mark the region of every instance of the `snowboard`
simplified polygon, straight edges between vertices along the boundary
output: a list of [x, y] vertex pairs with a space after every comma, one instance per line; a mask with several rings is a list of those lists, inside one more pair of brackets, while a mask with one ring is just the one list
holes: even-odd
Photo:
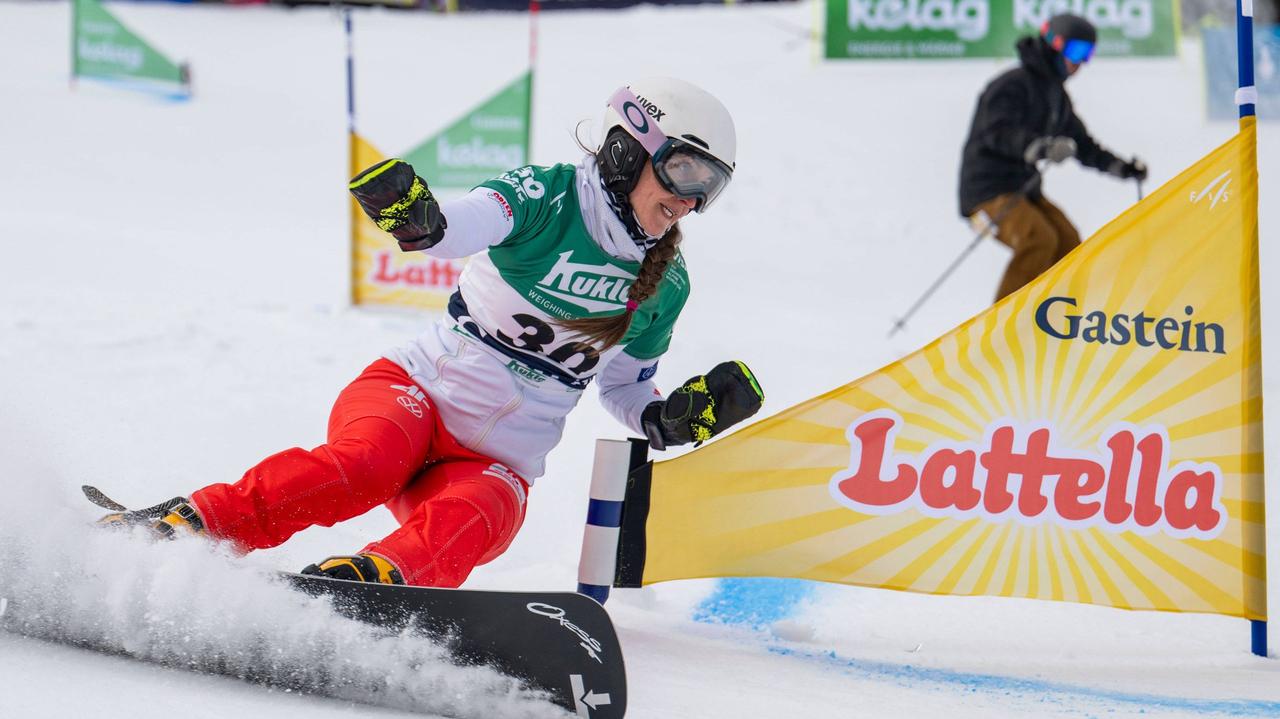
[[606, 610], [593, 599], [573, 592], [515, 592], [434, 588], [349, 581], [291, 573], [281, 573], [296, 589], [311, 595], [329, 597], [338, 613], [356, 620], [398, 631], [410, 625], [441, 642], [459, 662], [487, 665], [549, 693], [555, 703], [587, 719], [611, 719], [624, 717], [626, 702], [626, 676], [620, 645]]
[[[554, 703], [585, 719], [618, 719], [625, 715], [627, 695], [625, 669], [620, 645], [610, 618], [603, 606], [587, 596], [571, 592], [516, 592], [436, 588], [351, 581], [280, 571], [282, 578], [305, 594], [329, 598], [336, 611], [350, 618], [395, 632], [410, 628], [421, 632], [447, 648], [458, 663], [486, 665], [546, 692]], [[91, 502], [108, 510], [124, 512], [129, 510], [92, 486], [83, 486], [82, 491]]]

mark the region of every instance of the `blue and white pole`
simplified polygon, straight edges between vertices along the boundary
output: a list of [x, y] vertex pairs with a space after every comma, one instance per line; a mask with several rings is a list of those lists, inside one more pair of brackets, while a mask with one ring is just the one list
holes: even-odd
[[589, 496], [589, 504], [579, 568], [578, 592], [591, 597], [602, 604], [606, 602], [616, 574], [618, 545], [631, 455], [631, 444], [624, 440], [597, 440]]
[[[348, 149], [347, 178], [356, 172], [357, 155], [354, 56], [352, 10], [348, 7], [342, 11], [346, 49], [345, 63], [348, 131]], [[351, 251], [352, 268], [357, 265], [355, 240], [359, 219], [353, 202], [349, 209], [352, 236]], [[353, 306], [359, 304], [358, 284], [353, 278], [349, 283], [349, 300]]]
[[355, 132], [355, 101], [354, 78], [354, 53], [353, 40], [352, 13], [350, 8], [343, 8], [344, 33], [346, 44], [346, 56], [345, 60], [348, 130], [353, 136]]
[[[1254, 122], [1258, 97], [1254, 76], [1253, 29], [1253, 0], [1236, 0], [1237, 16], [1238, 88], [1235, 97], [1239, 110], [1240, 125], [1241, 129]], [[1251, 649], [1255, 655], [1266, 657], [1268, 652], [1267, 622], [1262, 620], [1251, 620]]]
[[1253, 0], [1236, 0], [1237, 12], [1238, 86], [1236, 94], [1236, 102], [1239, 108], [1239, 116], [1241, 120], [1255, 115], [1258, 95], [1254, 80], [1253, 49]]

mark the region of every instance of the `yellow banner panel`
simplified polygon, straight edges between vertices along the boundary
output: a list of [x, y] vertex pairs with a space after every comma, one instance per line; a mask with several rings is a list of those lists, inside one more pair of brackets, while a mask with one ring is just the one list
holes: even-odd
[[1250, 126], [1114, 221], [1036, 281], [907, 358], [679, 458], [653, 465], [642, 584], [683, 578], [737, 576], [793, 577], [929, 593], [1044, 598], [1139, 609], [1206, 612], [1265, 619], [1261, 373], [1257, 248], [1257, 207], [1254, 127]]
[[[353, 198], [351, 202], [352, 224], [352, 301], [358, 305], [376, 305], [435, 310], [445, 308], [463, 267], [463, 262], [431, 257], [421, 252], [403, 253], [390, 236], [379, 229], [363, 212]], [[360, 136], [352, 134], [350, 177], [386, 158], [380, 152]]]

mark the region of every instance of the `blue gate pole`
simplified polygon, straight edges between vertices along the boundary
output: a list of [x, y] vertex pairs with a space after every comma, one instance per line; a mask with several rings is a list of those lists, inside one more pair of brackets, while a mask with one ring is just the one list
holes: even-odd
[[[1242, 129], [1256, 115], [1257, 92], [1254, 79], [1253, 52], [1253, 0], [1236, 0], [1237, 18], [1238, 86], [1235, 99], [1239, 109], [1240, 124]], [[1266, 657], [1268, 653], [1267, 640], [1267, 622], [1262, 620], [1251, 620], [1251, 649], [1255, 655]], [[1264, 493], [1265, 491], [1265, 471], [1264, 473]]]
[[[354, 76], [354, 52], [352, 10], [348, 7], [343, 9], [343, 17], [346, 46], [346, 80], [348, 135], [348, 162], [346, 178], [350, 178], [359, 169], [355, 167], [358, 160], [357, 153]], [[357, 263], [357, 245], [355, 241], [359, 220], [355, 204], [351, 203], [349, 210], [351, 239], [350, 260], [352, 270], [348, 273], [350, 286], [349, 299], [353, 306], [359, 304], [358, 283], [355, 278]]]
[[1239, 107], [1239, 115], [1241, 119], [1254, 116], [1256, 112], [1257, 91], [1254, 82], [1253, 49], [1253, 0], [1236, 0], [1237, 14], [1238, 88], [1236, 95], [1236, 101]]
[[354, 80], [354, 54], [353, 43], [352, 12], [350, 8], [344, 8], [343, 13], [345, 38], [346, 42], [346, 78], [347, 100], [348, 130], [353, 136], [355, 132], [355, 103]]

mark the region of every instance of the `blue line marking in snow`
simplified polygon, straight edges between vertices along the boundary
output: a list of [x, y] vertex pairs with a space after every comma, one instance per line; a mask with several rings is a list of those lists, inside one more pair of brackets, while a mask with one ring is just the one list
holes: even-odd
[[185, 102], [193, 98], [190, 89], [161, 81], [149, 81], [144, 79], [98, 76], [77, 76], [77, 80], [88, 81], [102, 85], [114, 87], [147, 95], [155, 99], [172, 103]]
[[917, 682], [923, 681], [939, 684], [959, 685], [971, 691], [1036, 694], [1058, 694], [1110, 702], [1140, 705], [1144, 709], [1161, 709], [1235, 716], [1280, 716], [1280, 702], [1263, 700], [1201, 699], [1124, 692], [1035, 679], [965, 672], [946, 669], [856, 659], [840, 656], [833, 652], [807, 652], [779, 646], [769, 646], [767, 651], [779, 655], [819, 662], [834, 668], [878, 677]]
[[[969, 672], [842, 657], [831, 651], [823, 652], [805, 651], [778, 645], [767, 645], [766, 650], [774, 654], [825, 664], [833, 669], [910, 683], [925, 682], [962, 687], [972, 692], [1046, 694], [1134, 705], [1144, 709], [1157, 709], [1232, 716], [1280, 716], [1280, 701], [1199, 699], [1124, 692], [1035, 679]], [[817, 583], [803, 580], [760, 578], [728, 578], [719, 580], [713, 593], [695, 609], [693, 619], [698, 622], [738, 625], [760, 630], [795, 613], [801, 604], [813, 595]]]
[[718, 581], [715, 591], [695, 609], [693, 619], [697, 622], [742, 625], [757, 629], [762, 629], [775, 622], [789, 617], [799, 605], [813, 594], [815, 583], [806, 580], [766, 578], [726, 578]]

